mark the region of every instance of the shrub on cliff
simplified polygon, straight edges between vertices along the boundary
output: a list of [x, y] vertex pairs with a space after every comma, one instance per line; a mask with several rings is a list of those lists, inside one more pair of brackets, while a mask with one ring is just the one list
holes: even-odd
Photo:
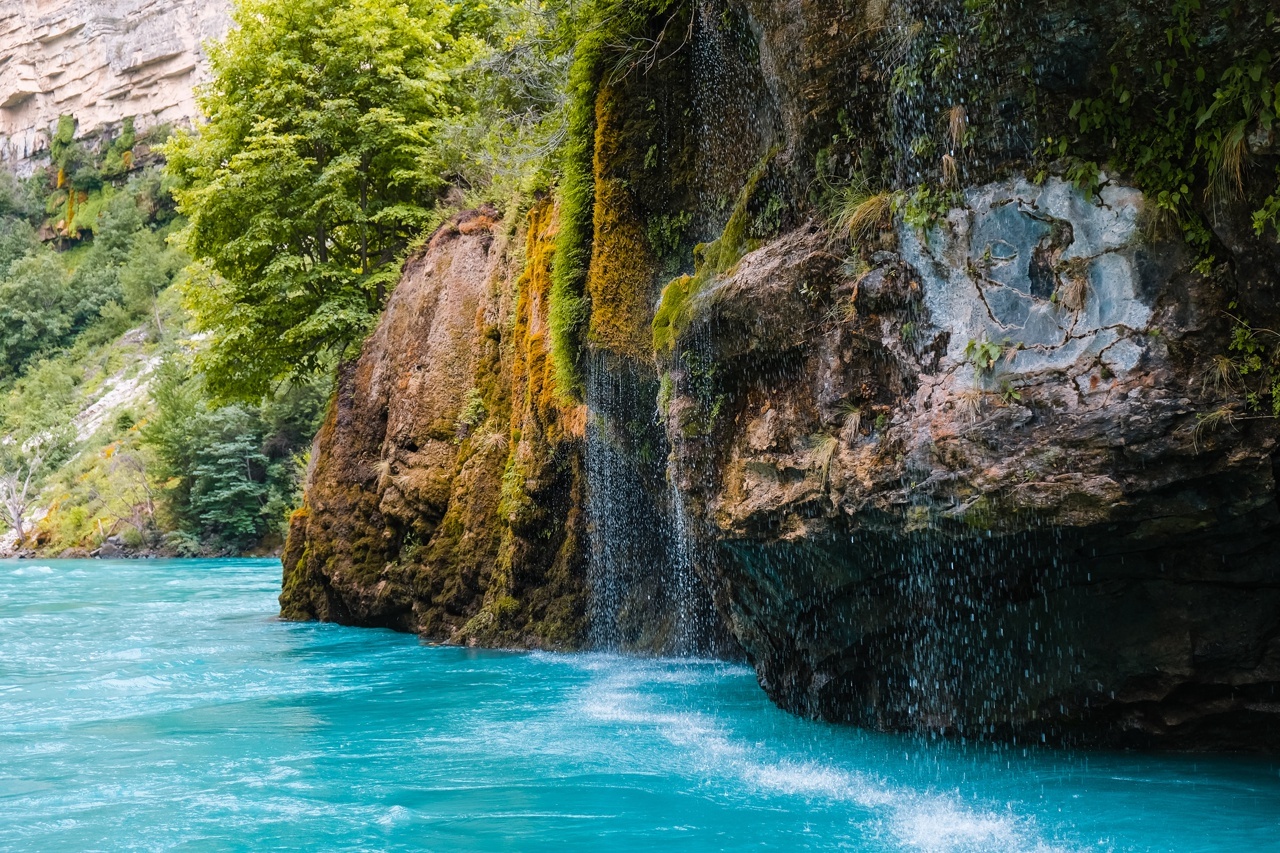
[[208, 122], [192, 134], [180, 134], [165, 147], [179, 208], [191, 220], [184, 241], [199, 265], [188, 296], [197, 327], [214, 335], [203, 357], [211, 390], [224, 397], [258, 398], [281, 378], [316, 372], [363, 334], [383, 304], [405, 247], [420, 233], [443, 183], [432, 142], [440, 124], [459, 108], [461, 95], [451, 82], [481, 46], [457, 19], [469, 7], [440, 0], [240, 0], [235, 11], [236, 29], [210, 54], [214, 78], [199, 97]]

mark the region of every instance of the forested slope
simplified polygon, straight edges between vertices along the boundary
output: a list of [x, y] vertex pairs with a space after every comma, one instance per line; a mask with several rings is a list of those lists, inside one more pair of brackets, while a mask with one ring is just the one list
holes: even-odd
[[107, 134], [76, 141], [73, 118], [65, 117], [53, 141], [52, 164], [24, 180], [0, 172], [0, 425], [6, 550], [48, 553], [224, 553], [278, 545], [285, 512], [294, 499], [300, 462], [313, 431], [324, 393], [308, 385], [290, 385], [258, 404], [219, 406], [209, 401], [202, 376], [190, 366], [203, 341], [189, 331], [187, 313], [176, 284], [189, 259], [173, 237], [181, 228], [155, 147], [168, 132], [164, 128], [140, 140], [127, 120]]

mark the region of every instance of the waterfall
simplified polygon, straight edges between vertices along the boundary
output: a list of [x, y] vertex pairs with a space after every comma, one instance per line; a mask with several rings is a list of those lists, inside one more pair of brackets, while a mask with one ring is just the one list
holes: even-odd
[[695, 573], [695, 565], [697, 544], [691, 534], [691, 526], [685, 497], [678, 483], [678, 462], [674, 454], [669, 457], [668, 468], [668, 496], [671, 532], [672, 588], [676, 597], [674, 645], [676, 653], [685, 655], [696, 654], [698, 650], [695, 621], [697, 617], [694, 598], [700, 585]]
[[698, 573], [698, 566], [707, 556], [700, 553], [686, 499], [679, 487], [678, 462], [671, 456], [657, 411], [657, 382], [642, 370], [601, 352], [590, 359], [587, 386], [588, 422], [586, 464], [590, 549], [588, 561], [589, 609], [593, 648], [681, 656], [704, 655], [717, 651], [721, 630], [706, 587]]

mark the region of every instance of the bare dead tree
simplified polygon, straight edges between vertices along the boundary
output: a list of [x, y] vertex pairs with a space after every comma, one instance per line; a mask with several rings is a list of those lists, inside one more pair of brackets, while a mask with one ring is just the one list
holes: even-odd
[[25, 518], [30, 507], [31, 489], [35, 476], [43, 461], [41, 455], [34, 455], [16, 466], [13, 470], [0, 473], [0, 510], [3, 514], [3, 519], [17, 535], [18, 544], [25, 542], [27, 535]]

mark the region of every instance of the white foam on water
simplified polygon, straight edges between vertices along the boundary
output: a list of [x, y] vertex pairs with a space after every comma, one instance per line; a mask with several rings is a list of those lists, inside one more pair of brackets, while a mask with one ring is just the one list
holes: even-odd
[[1012, 815], [1000, 815], [989, 812], [976, 812], [956, 803], [939, 798], [916, 797], [908, 807], [895, 809], [891, 822], [894, 836], [909, 848], [929, 852], [972, 851], [976, 853], [991, 851], [1025, 851], [1029, 853], [1055, 853], [1065, 848], [1053, 846], [1033, 837], [1034, 830], [1029, 821]]
[[9, 574], [20, 577], [28, 577], [54, 574], [54, 567], [43, 565], [30, 565], [14, 570]]
[[389, 828], [407, 823], [412, 820], [412, 812], [408, 809], [404, 807], [396, 805], [391, 807], [382, 815], [377, 818], [377, 823], [385, 828]]
[[850, 819], [877, 835], [887, 836], [896, 849], [937, 853], [1063, 853], [1070, 849], [1043, 841], [1032, 819], [969, 806], [955, 796], [919, 791], [894, 785], [873, 775], [810, 762], [795, 762], [766, 755], [763, 746], [740, 743], [704, 713], [650, 710], [642, 685], [653, 683], [658, 667], [640, 664], [622, 668], [611, 660], [604, 683], [592, 683], [581, 703], [581, 712], [597, 722], [653, 729], [695, 764], [696, 772], [711, 777], [730, 775], [762, 795], [788, 796], [848, 805], [872, 815], [870, 822], [853, 815]]

